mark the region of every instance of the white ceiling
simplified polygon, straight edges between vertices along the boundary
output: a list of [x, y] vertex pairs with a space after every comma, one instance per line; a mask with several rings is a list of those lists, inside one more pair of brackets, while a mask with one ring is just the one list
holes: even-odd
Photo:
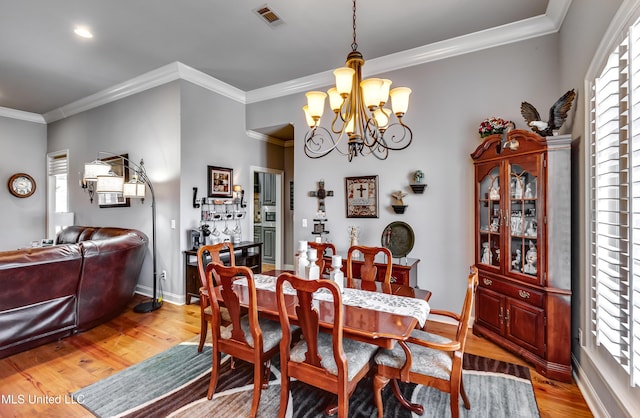
[[[348, 0], [245, 0], [220, 1], [208, 0], [0, 0], [0, 107], [43, 114], [176, 61], [247, 92], [327, 71], [343, 64], [352, 42], [352, 2]], [[550, 14], [559, 3], [565, 12], [571, 0], [397, 0], [393, 2], [378, 0], [360, 0], [357, 11], [357, 43], [366, 61], [505, 25], [525, 25], [534, 18]], [[272, 28], [262, 21], [253, 11], [266, 4], [285, 22]], [[94, 32], [94, 39], [80, 39], [73, 33], [74, 25], [86, 25]]]

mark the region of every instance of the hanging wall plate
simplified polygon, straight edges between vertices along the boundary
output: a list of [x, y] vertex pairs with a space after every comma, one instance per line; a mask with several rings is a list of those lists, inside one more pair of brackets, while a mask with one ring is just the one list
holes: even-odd
[[30, 175], [23, 173], [16, 173], [10, 177], [8, 183], [8, 187], [11, 194], [19, 198], [25, 198], [31, 196], [35, 191], [36, 187], [36, 183], [34, 179]]
[[404, 222], [399, 221], [393, 222], [386, 226], [382, 233], [381, 242], [382, 245], [390, 250], [393, 257], [398, 258], [406, 257], [408, 253], [412, 250], [415, 240], [414, 232], [410, 225]]

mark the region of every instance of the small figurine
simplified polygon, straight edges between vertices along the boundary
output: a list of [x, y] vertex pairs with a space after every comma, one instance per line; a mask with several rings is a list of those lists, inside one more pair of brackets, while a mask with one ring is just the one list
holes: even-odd
[[518, 249], [516, 249], [516, 254], [514, 259], [511, 264], [512, 264], [512, 270], [520, 271], [521, 267], [521, 251], [518, 247]]
[[394, 200], [394, 205], [398, 205], [403, 206], [403, 198], [408, 195], [400, 190], [395, 192], [394, 192], [391, 194]]
[[495, 186], [495, 187], [492, 186], [489, 191], [489, 199], [492, 200], [499, 200], [500, 196], [499, 195], [499, 186]]
[[512, 190], [512, 196], [516, 199], [521, 199], [523, 194], [522, 187], [522, 181], [520, 178], [514, 177], [512, 180], [512, 186], [511, 184]]
[[422, 170], [417, 170], [414, 174], [414, 181], [417, 185], [418, 184], [422, 183], [422, 180], [424, 176], [424, 174]]
[[525, 190], [525, 192], [524, 197], [528, 199], [533, 198], [533, 192], [532, 188], [531, 183], [527, 183]]
[[358, 241], [359, 227], [357, 226], [349, 226], [350, 244], [350, 246], [353, 246], [358, 245]]
[[526, 231], [526, 235], [530, 237], [535, 237], [537, 234], [537, 230], [536, 223], [535, 221], [531, 221], [528, 223], [528, 227]]
[[499, 218], [493, 218], [492, 222], [490, 226], [490, 232], [498, 232], [499, 228]]
[[535, 246], [532, 241], [530, 241], [528, 250], [525, 256], [525, 264], [522, 272], [533, 275], [537, 274], [537, 250]]
[[483, 251], [481, 259], [481, 263], [486, 264], [491, 264], [492, 260], [492, 256], [491, 252], [489, 248], [489, 243], [485, 241], [482, 245], [483, 247]]

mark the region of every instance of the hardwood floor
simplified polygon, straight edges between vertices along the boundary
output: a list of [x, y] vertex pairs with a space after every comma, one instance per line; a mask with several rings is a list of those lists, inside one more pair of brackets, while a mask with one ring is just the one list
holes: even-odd
[[[183, 341], [191, 339], [199, 333], [200, 320], [199, 306], [195, 304], [180, 306], [165, 303], [162, 308], [152, 313], [138, 314], [129, 309], [113, 320], [89, 331], [0, 360], [0, 417], [19, 417], [40, 415], [50, 417], [81, 417], [92, 416], [82, 406], [72, 403], [69, 394], [77, 390], [167, 349]], [[532, 379], [541, 417], [593, 417], [575, 383], [567, 384], [547, 379], [531, 369]], [[491, 343], [470, 333], [467, 346], [468, 352], [509, 362], [526, 365], [522, 360]], [[442, 333], [454, 333], [453, 327], [439, 323], [429, 323], [429, 330]], [[142, 299], [137, 298], [131, 304], [131, 308]]]

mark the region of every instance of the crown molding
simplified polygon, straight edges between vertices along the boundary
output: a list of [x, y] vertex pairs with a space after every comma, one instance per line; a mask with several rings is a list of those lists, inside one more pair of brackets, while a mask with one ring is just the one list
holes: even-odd
[[[456, 56], [525, 40], [557, 32], [560, 28], [572, 0], [550, 0], [545, 14], [535, 17], [446, 40], [430, 44], [366, 61], [366, 66], [363, 67], [363, 76], [370, 76]], [[247, 103], [253, 103], [293, 94], [299, 93], [333, 84], [334, 80], [331, 70], [246, 92]]]
[[141, 75], [101, 91], [48, 112], [43, 115], [48, 124], [97, 107], [167, 83], [179, 79], [179, 62], [174, 62]]
[[0, 107], [0, 117], [4, 117], [9, 118], [31, 122], [46, 124], [45, 118], [40, 114], [23, 111], [9, 108], [5, 107]]
[[177, 61], [164, 66], [76, 101], [44, 114], [44, 119], [49, 123], [118, 100], [176, 80], [184, 80], [245, 104], [245, 92]]
[[[39, 123], [50, 123], [76, 114], [176, 80], [185, 80], [243, 104], [254, 103], [303, 92], [320, 87], [330, 85], [334, 82], [331, 70], [245, 92], [180, 62], [174, 62], [41, 115], [0, 107], [0, 116], [4, 116]], [[368, 76], [409, 67], [494, 47], [512, 43], [557, 32], [560, 28], [572, 0], [549, 0], [545, 14], [540, 16], [489, 29], [369, 60], [363, 74]]]
[[246, 135], [250, 138], [287, 148], [293, 146], [293, 141], [287, 141], [277, 138], [252, 130], [247, 130]]

